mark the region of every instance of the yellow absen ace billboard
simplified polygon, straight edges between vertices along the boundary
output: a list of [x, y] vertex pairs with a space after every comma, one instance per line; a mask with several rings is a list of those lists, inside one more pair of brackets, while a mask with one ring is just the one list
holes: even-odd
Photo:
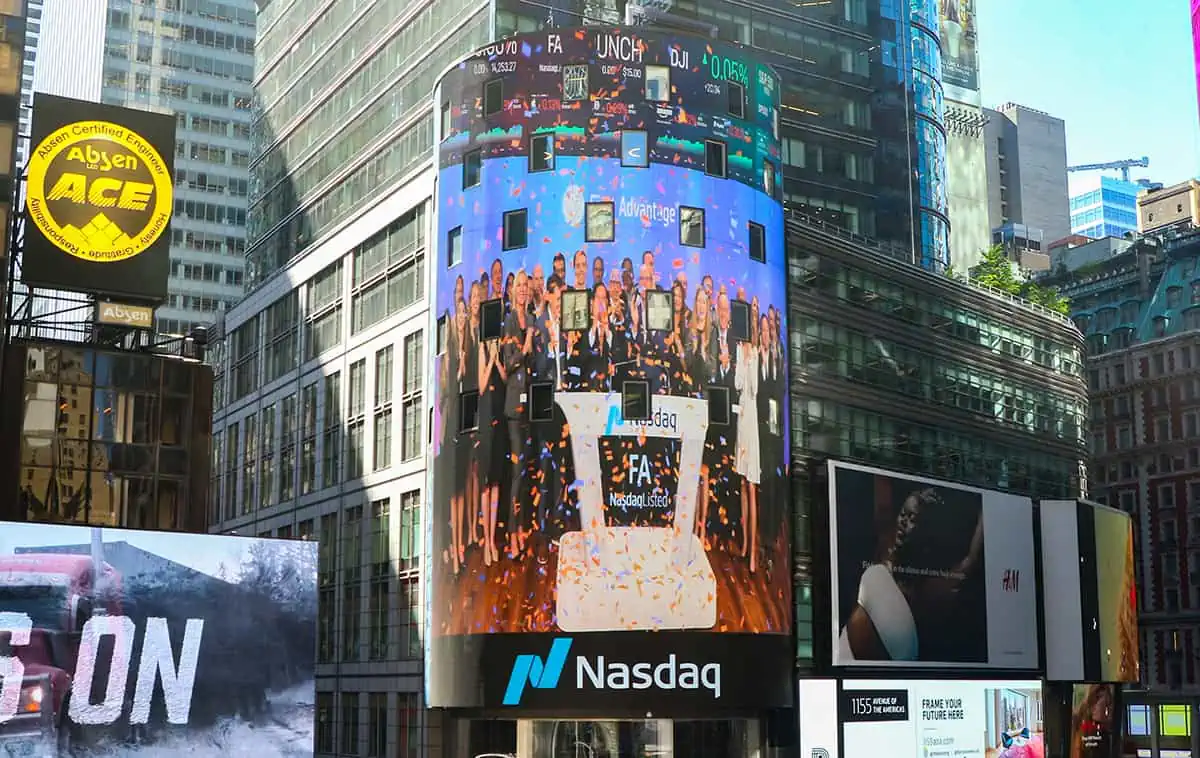
[[34, 102], [31, 142], [34, 146], [26, 166], [25, 201], [26, 219], [21, 278], [29, 285], [115, 296], [154, 304], [165, 300], [169, 268], [170, 222], [173, 209], [175, 119], [170, 116], [37, 93]]

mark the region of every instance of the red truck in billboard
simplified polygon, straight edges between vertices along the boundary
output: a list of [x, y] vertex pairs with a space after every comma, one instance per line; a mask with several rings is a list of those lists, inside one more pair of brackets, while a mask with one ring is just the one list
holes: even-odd
[[79, 646], [79, 633], [92, 615], [120, 615], [120, 576], [110, 565], [88, 555], [45, 554], [0, 555], [0, 608], [7, 612], [25, 613], [33, 622], [28, 645], [12, 645], [9, 633], [0, 633], [0, 656], [14, 656], [23, 664], [24, 672], [16, 716], [0, 726], [0, 756], [69, 756], [74, 731], [67, 716]]

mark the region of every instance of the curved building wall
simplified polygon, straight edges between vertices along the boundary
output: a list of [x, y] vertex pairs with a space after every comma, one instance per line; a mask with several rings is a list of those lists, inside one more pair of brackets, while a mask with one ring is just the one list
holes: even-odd
[[919, 237], [916, 245], [921, 267], [942, 272], [950, 263], [948, 205], [946, 179], [947, 134], [945, 124], [945, 109], [942, 79], [942, 54], [939, 30], [938, 0], [911, 0], [911, 31], [916, 154], [914, 170], [917, 177], [918, 197], [917, 201]]
[[792, 605], [787, 500], [786, 274], [779, 172], [778, 77], [742, 49], [708, 40], [609, 27], [552, 30], [500, 40], [463, 61], [444, 76], [436, 94], [440, 114], [434, 288], [438, 338], [429, 566], [428, 703], [435, 707], [481, 708], [506, 713], [698, 716], [789, 705]]

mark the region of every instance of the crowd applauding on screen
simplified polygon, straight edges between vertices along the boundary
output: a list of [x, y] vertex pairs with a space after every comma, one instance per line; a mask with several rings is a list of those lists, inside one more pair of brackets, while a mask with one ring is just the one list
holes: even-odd
[[507, 275], [499, 258], [473, 282], [457, 277], [452, 303], [444, 314], [445, 334], [441, 370], [439, 454], [453, 459], [438, 469], [452, 477], [447, 560], [457, 573], [472, 546], [479, 546], [485, 566], [507, 557], [514, 560], [536, 553], [527, 546], [579, 527], [573, 490], [574, 466], [569, 430], [558, 405], [538, 401], [555, 393], [621, 393], [636, 385], [651, 396], [682, 396], [708, 399], [709, 417], [697, 507], [696, 531], [709, 549], [722, 549], [745, 558], [754, 572], [766, 549], [760, 541], [774, 539], [783, 522], [786, 449], [782, 416], [787, 394], [781, 315], [774, 304], [761, 309], [758, 297], [745, 287], [704, 275], [691, 292], [685, 271], [667, 278], [657, 270], [653, 253], [646, 251], [638, 262], [626, 257], [614, 268], [580, 250], [569, 260], [561, 253], [554, 257], [548, 276], [541, 264]]

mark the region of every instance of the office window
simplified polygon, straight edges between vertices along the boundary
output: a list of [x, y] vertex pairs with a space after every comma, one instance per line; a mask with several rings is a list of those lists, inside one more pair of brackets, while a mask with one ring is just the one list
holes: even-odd
[[317, 479], [316, 443], [318, 431], [317, 420], [317, 406], [318, 388], [317, 383], [313, 382], [302, 389], [301, 398], [301, 432], [300, 455], [300, 495], [308, 495], [316, 489]]
[[494, 80], [487, 82], [484, 86], [484, 117], [486, 118], [500, 113], [503, 109], [503, 84], [502, 80]]
[[765, 263], [766, 259], [766, 251], [765, 228], [763, 225], [753, 222], [749, 222], [749, 256], [752, 260]]
[[368, 743], [367, 754], [368, 758], [387, 758], [388, 714], [387, 693], [370, 693], [368, 703]]
[[417, 331], [405, 337], [403, 342], [404, 356], [404, 369], [402, 407], [402, 460], [408, 461], [417, 458], [422, 452], [421, 438], [423, 374], [425, 366], [423, 360], [423, 331]]
[[452, 115], [451, 104], [447, 101], [442, 104], [440, 111], [440, 136], [443, 141], [451, 136], [452, 122]]
[[529, 169], [530, 173], [554, 170], [555, 164], [555, 144], [552, 134], [533, 135], [530, 140]]
[[225, 495], [224, 499], [225, 507], [225, 520], [233, 520], [237, 515], [236, 507], [238, 494], [238, 475], [240, 470], [239, 445], [242, 441], [239, 435], [239, 424], [235, 422], [227, 427], [225, 434]]
[[645, 99], [652, 102], [668, 102], [670, 98], [671, 87], [670, 82], [670, 70], [668, 66], [662, 65], [645, 65]]
[[745, 117], [745, 95], [743, 85], [730, 81], [726, 81], [725, 85], [727, 89], [728, 101], [728, 110], [729, 114], [736, 118], [740, 119]]
[[680, 206], [679, 232], [680, 244], [692, 247], [705, 247], [705, 211], [701, 208]]
[[387, 658], [388, 648], [388, 632], [390, 608], [389, 597], [391, 571], [390, 554], [390, 501], [385, 498], [372, 503], [371, 548], [371, 568], [369, 598], [369, 659], [374, 660], [382, 660]]
[[297, 399], [295, 395], [291, 395], [284, 398], [281, 402], [280, 464], [279, 503], [285, 503], [295, 498], [297, 464], [297, 442], [298, 420]]
[[328, 663], [334, 660], [335, 640], [334, 628], [337, 617], [337, 513], [326, 513], [320, 520], [320, 533], [317, 545], [317, 663]]
[[342, 572], [343, 581], [342, 630], [342, 661], [358, 661], [360, 653], [362, 573], [362, 547], [363, 507], [359, 505], [346, 509], [343, 519]]
[[395, 749], [397, 758], [419, 758], [421, 751], [421, 731], [422, 727], [421, 718], [424, 709], [420, 701], [420, 695], [413, 693], [402, 693], [397, 695], [398, 703], [396, 711], [398, 716], [397, 723]]
[[705, 173], [711, 176], [722, 178], [726, 178], [727, 168], [727, 147], [724, 142], [717, 140], [705, 140]]
[[345, 755], [359, 755], [359, 697], [357, 693], [342, 692], [341, 697], [342, 708], [341, 723], [341, 752]]
[[378, 471], [391, 466], [392, 419], [393, 349], [390, 345], [378, 350], [375, 357], [375, 374], [373, 432], [373, 471]]
[[419, 565], [421, 546], [420, 491], [412, 490], [402, 494], [401, 501], [399, 532], [399, 562], [401, 571], [415, 570]]
[[322, 460], [322, 487], [331, 487], [340, 481], [341, 447], [342, 443], [341, 430], [342, 425], [341, 402], [340, 371], [325, 377], [324, 398], [324, 426]]
[[614, 203], [610, 201], [590, 202], [585, 204], [585, 242], [612, 242], [615, 234], [614, 211]]
[[477, 149], [466, 153], [463, 158], [463, 178], [462, 182], [463, 190], [481, 184], [482, 149]]
[[422, 655], [421, 634], [421, 612], [420, 603], [419, 580], [416, 576], [403, 577], [399, 582], [398, 597], [400, 616], [399, 627], [400, 643], [399, 658], [408, 660], [420, 659]]
[[259, 507], [267, 507], [275, 502], [276, 492], [275, 430], [276, 408], [275, 403], [264, 407], [261, 413], [260, 423], [261, 431], [261, 440], [259, 464]]
[[320, 530], [318, 548], [318, 613], [317, 636], [317, 661], [323, 663], [334, 661], [335, 641], [337, 569], [338, 526], [337, 513], [323, 515], [320, 520]]
[[253, 512], [255, 502], [254, 497], [254, 484], [255, 480], [258, 433], [255, 414], [250, 414], [244, 418], [242, 424], [243, 440], [241, 510], [242, 515], [247, 515]]
[[776, 169], [774, 165], [771, 161], [764, 160], [763, 165], [763, 182], [764, 192], [768, 195], [774, 197], [776, 184]]
[[451, 229], [447, 234], [447, 266], [450, 267], [456, 266], [462, 262], [462, 226]]
[[365, 359], [361, 359], [350, 365], [349, 408], [349, 415], [346, 431], [346, 480], [353, 480], [362, 476], [365, 462]]
[[334, 696], [333, 692], [321, 692], [316, 694], [316, 703], [315, 748], [317, 753], [333, 753], [335, 749]]
[[519, 209], [503, 213], [503, 247], [505, 251], [524, 248], [528, 245], [528, 209]]

